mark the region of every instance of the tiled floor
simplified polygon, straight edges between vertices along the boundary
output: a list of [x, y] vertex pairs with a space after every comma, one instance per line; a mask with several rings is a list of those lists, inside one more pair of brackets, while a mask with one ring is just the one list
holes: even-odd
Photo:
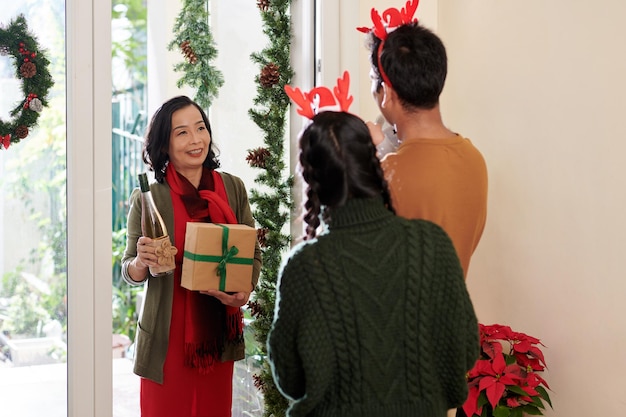
[[[0, 367], [0, 417], [67, 417], [67, 389], [66, 376], [67, 370], [65, 364], [44, 365], [4, 368]], [[132, 361], [123, 358], [113, 360], [113, 417], [139, 417], [139, 378], [132, 373]], [[256, 417], [262, 415], [262, 399], [254, 387], [252, 381], [252, 373], [245, 361], [238, 361], [235, 369], [233, 417]]]
[[[5, 417], [67, 417], [67, 371], [66, 364], [51, 364], [46, 365], [0, 368], [0, 416]], [[139, 379], [132, 372], [132, 364], [130, 360], [124, 359], [115, 359], [113, 363], [113, 417], [139, 417], [139, 403], [138, 399]]]

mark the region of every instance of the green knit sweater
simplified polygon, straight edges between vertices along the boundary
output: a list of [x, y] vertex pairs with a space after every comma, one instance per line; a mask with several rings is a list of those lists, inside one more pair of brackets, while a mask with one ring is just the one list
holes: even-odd
[[448, 409], [462, 405], [468, 393], [465, 375], [478, 358], [479, 350], [477, 319], [464, 281], [462, 268], [449, 237], [439, 226], [425, 220], [408, 220], [395, 216], [384, 207], [381, 199], [352, 199], [343, 207], [334, 212], [327, 232], [294, 248], [281, 271], [277, 296], [275, 318], [268, 336], [269, 359], [278, 389], [291, 400], [288, 416], [379, 417], [444, 417]]

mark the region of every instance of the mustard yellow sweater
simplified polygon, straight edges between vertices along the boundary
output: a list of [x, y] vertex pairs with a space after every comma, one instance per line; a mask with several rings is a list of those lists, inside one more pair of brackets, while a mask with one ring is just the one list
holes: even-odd
[[397, 214], [405, 218], [430, 220], [443, 228], [452, 239], [466, 276], [469, 266], [471, 257], [479, 242], [486, 222], [487, 206], [487, 169], [483, 156], [468, 138], [458, 136], [445, 139], [411, 139], [403, 141], [395, 153], [389, 153], [381, 162], [389, 186], [393, 206]]

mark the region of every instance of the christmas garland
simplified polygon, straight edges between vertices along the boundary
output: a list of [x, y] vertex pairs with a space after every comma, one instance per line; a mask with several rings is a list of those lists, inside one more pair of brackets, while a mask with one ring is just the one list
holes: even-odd
[[184, 74], [176, 83], [180, 89], [184, 84], [196, 89], [195, 101], [208, 112], [213, 99], [217, 97], [219, 89], [224, 84], [223, 73], [210, 63], [217, 57], [217, 52], [209, 24], [208, 0], [184, 0], [182, 9], [175, 22], [174, 31], [174, 38], [168, 46], [168, 51], [179, 47], [184, 56], [185, 60], [174, 65], [174, 70]]
[[14, 58], [15, 74], [18, 79], [22, 81], [22, 88], [23, 98], [10, 113], [10, 119], [6, 121], [0, 119], [0, 148], [8, 149], [11, 143], [17, 143], [28, 136], [31, 128], [35, 126], [40, 113], [47, 104], [47, 95], [49, 90], [54, 84], [48, 69], [50, 63], [34, 37], [29, 31], [24, 16], [20, 15], [12, 21], [6, 29], [0, 27], [0, 55], [9, 55]]
[[269, 45], [259, 53], [252, 54], [251, 58], [261, 69], [256, 78], [257, 86], [257, 95], [254, 100], [255, 108], [249, 110], [250, 117], [264, 133], [264, 146], [248, 151], [247, 161], [251, 166], [262, 170], [255, 181], [263, 191], [252, 189], [250, 200], [254, 207], [253, 215], [259, 227], [257, 233], [263, 252], [263, 263], [261, 280], [253, 298], [248, 304], [254, 320], [251, 324], [263, 358], [262, 367], [259, 373], [254, 376], [255, 385], [264, 395], [264, 417], [284, 417], [289, 404], [275, 386], [267, 359], [266, 341], [273, 320], [277, 279], [283, 255], [289, 247], [291, 238], [282, 232], [284, 226], [288, 224], [293, 203], [291, 198], [292, 176], [288, 174], [285, 163], [285, 138], [287, 115], [290, 102], [284, 90], [285, 84], [289, 84], [293, 75], [290, 63], [291, 23], [289, 12], [290, 0], [257, 0], [263, 22], [263, 31], [270, 41]]

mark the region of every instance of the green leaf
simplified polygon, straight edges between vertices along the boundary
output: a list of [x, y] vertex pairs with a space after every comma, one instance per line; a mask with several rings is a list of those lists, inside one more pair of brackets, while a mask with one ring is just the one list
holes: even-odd
[[549, 395], [546, 389], [541, 386], [539, 386], [535, 388], [538, 393], [539, 391], [540, 396], [546, 401], [547, 401], [551, 408], [553, 408], [551, 400]]
[[514, 355], [512, 355], [504, 354], [506, 365], [511, 365], [516, 363], [516, 359]]
[[499, 405], [494, 409], [493, 413], [493, 417], [509, 417], [510, 415], [510, 408], [505, 406]]
[[506, 387], [507, 390], [516, 394], [523, 395], [521, 396], [526, 396], [528, 395], [521, 387], [512, 385]]
[[485, 406], [488, 402], [488, 400], [486, 396], [485, 391], [482, 391], [479, 396], [477, 400], [477, 407], [479, 408]]
[[543, 415], [543, 411], [538, 408], [532, 405], [524, 405], [526, 406], [522, 407], [524, 413], [530, 415]]
[[545, 408], [542, 398], [539, 396], [533, 396], [531, 397], [532, 403], [531, 401], [532, 405], [536, 406], [539, 408]]
[[523, 412], [522, 408], [518, 407], [511, 409], [511, 413], [509, 417], [523, 417]]

